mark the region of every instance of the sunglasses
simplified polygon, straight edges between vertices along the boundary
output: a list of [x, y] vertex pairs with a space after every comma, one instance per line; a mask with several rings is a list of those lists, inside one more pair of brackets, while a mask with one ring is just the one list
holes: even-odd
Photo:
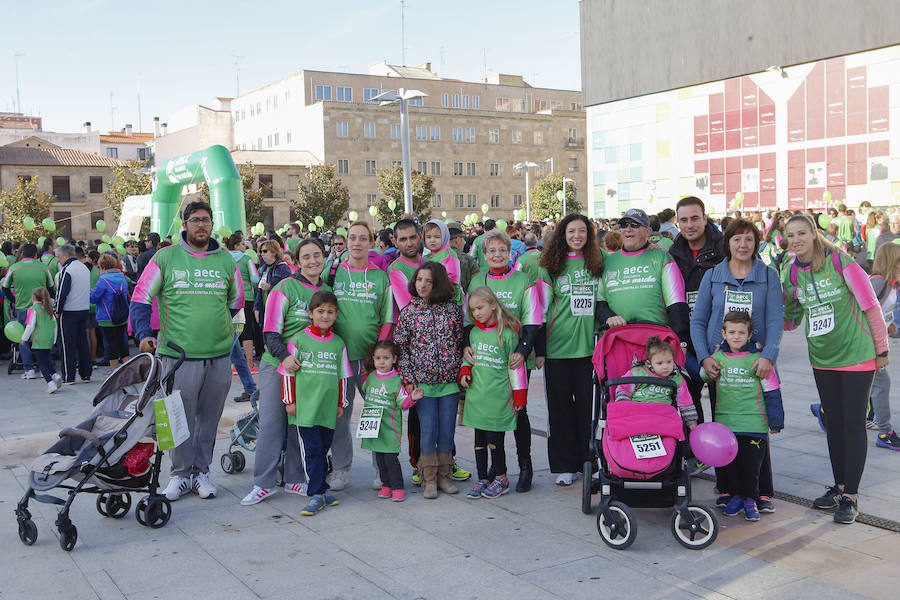
[[270, 252], [267, 250], [262, 250], [261, 249], [260, 254], [266, 254]]
[[643, 227], [642, 225], [633, 221], [626, 221], [625, 223], [621, 224], [620, 223], [620, 227], [636, 229]]

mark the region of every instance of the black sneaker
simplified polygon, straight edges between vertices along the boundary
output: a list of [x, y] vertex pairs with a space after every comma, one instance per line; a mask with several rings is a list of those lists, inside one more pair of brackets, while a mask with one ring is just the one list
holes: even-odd
[[834, 522], [842, 524], [850, 524], [854, 523], [859, 513], [857, 503], [845, 495], [840, 498], [838, 510], [834, 514], [833, 518]]
[[760, 513], [772, 513], [776, 512], [775, 506], [770, 497], [766, 496], [761, 496], [757, 503], [757, 508]]
[[895, 431], [892, 430], [885, 434], [880, 434], [877, 436], [876, 445], [877, 447], [886, 448], [895, 451], [900, 451], [900, 438]]
[[829, 488], [824, 494], [813, 501], [813, 507], [818, 509], [827, 510], [832, 509], [837, 507], [843, 492], [836, 485]]

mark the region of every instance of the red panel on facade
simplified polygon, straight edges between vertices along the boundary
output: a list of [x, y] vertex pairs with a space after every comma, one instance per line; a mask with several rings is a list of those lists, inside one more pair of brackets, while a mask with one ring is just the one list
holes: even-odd
[[845, 110], [845, 93], [846, 77], [844, 71], [828, 71], [826, 77], [826, 108], [828, 116], [844, 115]]
[[776, 155], [773, 151], [768, 153], [764, 153], [759, 155], [759, 163], [760, 169], [772, 170], [776, 170]]
[[878, 141], [870, 142], [868, 146], [868, 154], [870, 157], [883, 156], [889, 156], [890, 152], [890, 144], [888, 140], [882, 140]]
[[806, 113], [807, 119], [816, 118], [824, 118], [825, 114], [825, 81], [824, 76], [816, 76], [811, 74], [806, 81]]
[[806, 161], [805, 150], [789, 150], [788, 153], [788, 167], [804, 167]]
[[867, 147], [865, 143], [857, 143], [855, 144], [848, 144], [846, 147], [846, 160], [849, 162], [866, 162], [867, 158]]
[[721, 194], [725, 193], [725, 175], [723, 174], [716, 175], [711, 173], [710, 178], [710, 194]]
[[701, 174], [709, 172], [709, 160], [695, 160], [695, 174]]
[[748, 210], [759, 210], [759, 196], [758, 192], [745, 192], [744, 195], [743, 205], [743, 209]]
[[738, 171], [738, 173], [726, 173], [725, 180], [726, 194], [730, 197], [737, 192], [741, 191], [741, 175]]
[[832, 197], [832, 201], [842, 201], [846, 200], [846, 186], [829, 186], [827, 191], [831, 192]]
[[805, 188], [788, 189], [788, 210], [801, 210], [805, 208], [806, 198]]
[[777, 207], [777, 195], [775, 191], [760, 191], [760, 209], [766, 210], [769, 209], [773, 209]]
[[825, 149], [822, 147], [815, 148], [807, 148], [806, 153], [806, 162], [821, 162], [825, 161]]
[[844, 114], [839, 115], [830, 115], [826, 120], [826, 133], [828, 138], [838, 137], [842, 137], [845, 135], [844, 131], [845, 121]]
[[758, 127], [745, 127], [742, 131], [742, 147], [746, 148], [751, 147], [756, 147], [758, 144]]
[[[829, 166], [832, 165], [839, 165], [842, 169], [847, 159], [846, 154], [846, 147], [842, 144], [829, 146], [827, 149], [827, 156], [825, 159]], [[865, 148], [865, 144], [858, 144], [855, 146], [863, 146], [863, 154]], [[862, 159], [865, 160], [864, 154]]]
[[806, 136], [808, 140], [823, 139], [825, 134], [825, 123], [824, 118], [807, 118], [807, 127]]
[[709, 135], [709, 152], [716, 152], [724, 150], [725, 142], [723, 133], [714, 133]]
[[726, 131], [725, 136], [725, 146], [727, 150], [733, 150], [741, 148], [741, 130], [735, 130], [731, 131]]
[[788, 188], [791, 189], [804, 188], [806, 183], [806, 173], [804, 167], [790, 167], [788, 170]]
[[725, 128], [725, 112], [718, 112], [716, 113], [711, 113], [709, 116], [709, 129], [710, 133], [719, 133], [724, 132]]
[[813, 208], [824, 208], [824, 203], [822, 199], [822, 196], [825, 191], [825, 187], [819, 187], [815, 188], [808, 188], [806, 191], [806, 198], [807, 206]]
[[724, 98], [725, 104], [724, 110], [728, 111], [733, 110], [739, 110], [741, 106], [741, 99], [740, 78], [725, 79], [725, 94]]
[[758, 111], [756, 107], [751, 108], [746, 108], [741, 111], [741, 126], [744, 128], [756, 126], [758, 122]]
[[845, 57], [840, 56], [825, 60], [825, 67], [826, 71], [834, 71], [836, 70], [843, 71], [845, 66]]
[[855, 67], [847, 70], [846, 77], [847, 81], [846, 86], [846, 110], [848, 113], [855, 112], [863, 112], [867, 110], [867, 67]]
[[889, 109], [869, 109], [869, 133], [887, 132], [889, 128]]
[[788, 142], [797, 142], [806, 140], [805, 131], [805, 121], [793, 121], [788, 124]]
[[725, 127], [726, 131], [731, 130], [740, 129], [741, 125], [741, 110], [730, 110], [725, 112]]
[[774, 145], [776, 141], [775, 125], [767, 125], [759, 128], [759, 136], [758, 145], [763, 146]]
[[749, 76], [743, 76], [741, 79], [742, 107], [745, 108], [756, 107], [758, 104], [757, 96], [758, 92], [758, 87]]
[[724, 93], [717, 93], [715, 94], [710, 94], [709, 99], [709, 110], [710, 114], [724, 111]]
[[764, 192], [767, 191], [776, 191], [776, 173], [774, 169], [769, 170], [760, 170], [760, 190]]
[[726, 157], [725, 170], [726, 173], [739, 173], [741, 170], [741, 156], [730, 156]]
[[751, 154], [743, 156], [741, 164], [743, 169], [753, 168], [757, 168], [759, 163], [758, 155]]
[[720, 175], [725, 173], [725, 160], [722, 158], [715, 159], [709, 159], [709, 169], [711, 174], [716, 175]]
[[889, 106], [889, 86], [879, 86], [875, 87], [869, 88], [868, 93], [869, 106], [868, 107], [870, 111], [877, 109], [887, 109]]
[[787, 112], [789, 121], [805, 120], [805, 83], [801, 83], [800, 85], [793, 95], [788, 101]]
[[867, 181], [867, 162], [848, 162], [847, 169], [846, 181], [848, 185], [854, 185], [865, 184]]
[[703, 134], [708, 133], [709, 123], [709, 118], [707, 114], [702, 116], [694, 116], [694, 134]]
[[695, 154], [705, 153], [709, 150], [708, 146], [709, 142], [708, 135], [704, 134], [700, 135], [694, 135], [694, 150]]
[[858, 135], [867, 133], [868, 123], [867, 114], [864, 112], [855, 112], [847, 114], [847, 135]]

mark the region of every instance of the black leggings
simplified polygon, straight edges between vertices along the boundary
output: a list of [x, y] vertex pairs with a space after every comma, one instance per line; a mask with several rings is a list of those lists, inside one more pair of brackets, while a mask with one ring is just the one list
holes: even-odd
[[580, 472], [589, 456], [589, 441], [591, 421], [592, 389], [592, 379], [593, 369], [590, 357], [566, 359], [547, 359], [545, 363], [545, 382], [548, 411], [548, 456], [552, 473]]
[[814, 368], [813, 372], [821, 403], [829, 452], [835, 484], [843, 484], [845, 493], [856, 495], [865, 464], [867, 451], [867, 438], [865, 420], [871, 386], [874, 378], [874, 371], [855, 371], [823, 370]]
[[736, 436], [738, 443], [738, 452], [736, 457], [729, 465], [716, 469], [717, 483], [720, 493], [740, 496], [745, 499], [750, 498], [758, 500], [760, 496], [760, 468], [767, 453], [768, 441], [767, 437], [756, 437], [738, 434]]
[[403, 478], [398, 457], [398, 453], [387, 453], [375, 452], [375, 458], [379, 473], [380, 478], [384, 486], [391, 488], [393, 490], [402, 490], [404, 486]]
[[[514, 436], [516, 444], [517, 456], [520, 466], [531, 459], [531, 426], [527, 411], [527, 406], [523, 406], [517, 413], [516, 420], [516, 428], [514, 431]], [[531, 369], [526, 370], [526, 380], [530, 383]]]
[[[488, 480], [488, 451], [490, 451], [491, 458], [491, 462], [495, 476], [506, 475], [506, 459], [504, 443], [505, 439], [505, 431], [498, 432], [481, 430], [476, 428], [474, 431], [474, 441], [476, 462], [478, 478], [481, 480]], [[494, 446], [489, 449], [488, 446]]]
[[116, 326], [103, 326], [99, 328], [103, 335], [104, 342], [107, 346], [109, 350], [109, 358], [127, 360], [129, 357], [128, 341], [125, 324]]

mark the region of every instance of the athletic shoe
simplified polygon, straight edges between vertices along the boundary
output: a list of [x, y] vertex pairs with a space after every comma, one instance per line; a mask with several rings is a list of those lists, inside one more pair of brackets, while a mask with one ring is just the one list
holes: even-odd
[[894, 430], [892, 430], [885, 434], [878, 434], [876, 442], [876, 446], [895, 451], [900, 451], [900, 436], [898, 436]]
[[191, 482], [189, 478], [178, 476], [172, 476], [162, 493], [169, 501], [176, 501], [183, 495], [187, 493], [191, 490]]
[[414, 485], [418, 486], [422, 483], [419, 476], [418, 469], [414, 467], [412, 473], [411, 480]]
[[381, 478], [376, 476], [373, 481], [372, 485], [372, 489], [375, 490], [380, 490], [384, 487]]
[[324, 495], [315, 495], [310, 498], [308, 503], [301, 511], [301, 515], [306, 516], [312, 516], [324, 509], [325, 505]]
[[757, 503], [757, 507], [760, 513], [772, 513], [776, 512], [776, 508], [770, 497], [766, 496], [761, 496]]
[[57, 385], [57, 387], [61, 387], [62, 383], [62, 378], [59, 373], [53, 373], [52, 378], [52, 379]]
[[339, 499], [331, 494], [327, 490], [324, 494], [324, 499], [325, 505], [330, 507], [338, 505], [340, 503]]
[[331, 490], [338, 491], [345, 489], [349, 482], [349, 472], [346, 470], [334, 470], [328, 477], [328, 483]]
[[81, 383], [87, 384], [91, 383], [91, 378], [89, 377], [87, 378], [81, 378]]
[[687, 460], [687, 469], [690, 476], [694, 477], [705, 471], [710, 468], [710, 466], [695, 458], [692, 458]]
[[405, 500], [405, 493], [403, 489], [397, 489], [392, 491], [391, 498], [393, 502], [401, 502]]
[[810, 409], [813, 416], [817, 417], [819, 426], [823, 432], [827, 432], [826, 426], [823, 420], [823, 416], [824, 414], [821, 408], [821, 403], [815, 403], [810, 405]]
[[51, 380], [47, 385], [47, 392], [48, 394], [52, 394], [58, 391], [59, 387], [55, 381]]
[[742, 512], [744, 508], [744, 501], [740, 496], [734, 495], [729, 502], [727, 506], [723, 509], [723, 514], [727, 516], [735, 516]]
[[756, 521], [760, 520], [760, 514], [756, 503], [754, 499], [749, 498], [744, 501], [743, 506], [745, 516], [745, 520], [750, 521]]
[[467, 493], [466, 497], [469, 499], [477, 499], [482, 497], [482, 494], [488, 486], [489, 482], [485, 480], [477, 480], [475, 486]]
[[819, 509], [826, 510], [836, 508], [843, 493], [836, 485], [829, 488], [824, 494], [813, 501], [813, 507]]
[[383, 499], [391, 498], [393, 490], [390, 487], [382, 486], [377, 496], [379, 498], [385, 498]]
[[728, 505], [732, 498], [731, 494], [721, 494], [717, 499], [715, 503], [719, 507], [723, 508]]
[[235, 376], [237, 375], [236, 367], [233, 366], [232, 369], [232, 375]]
[[36, 379], [37, 377], [35, 370], [31, 369], [33, 370], [29, 370], [25, 371], [21, 377], [24, 380]]
[[247, 402], [251, 399], [251, 394], [245, 392], [240, 395], [233, 398], [233, 401], [238, 403], [243, 402]]
[[570, 472], [564, 472], [559, 474], [556, 480], [556, 485], [563, 486], [571, 486], [575, 478], [575, 474]]
[[203, 499], [215, 498], [217, 490], [211, 482], [210, 477], [208, 472], [204, 473], [200, 473], [193, 478], [192, 489]]
[[455, 481], [465, 481], [471, 478], [471, 472], [468, 471], [462, 468], [456, 463], [454, 461], [453, 467], [453, 471], [451, 475], [451, 479]]
[[259, 368], [258, 367], [254, 365], [255, 366], [251, 366], [249, 370], [250, 370], [251, 373], [257, 373], [259, 372]]
[[875, 422], [871, 419], [867, 419], [866, 424], [866, 428], [870, 430], [878, 430], [878, 427]]
[[254, 485], [253, 489], [241, 500], [240, 505], [247, 506], [254, 505], [264, 500], [277, 492], [277, 488], [270, 488], [268, 489], [259, 487]]
[[308, 491], [307, 483], [285, 483], [284, 488], [286, 493], [303, 496], [307, 496], [308, 494], [307, 489]]
[[858, 503], [846, 496], [842, 496], [839, 502], [839, 506], [833, 517], [834, 522], [842, 524], [852, 524], [856, 519], [859, 513], [857, 504]]
[[490, 499], [496, 498], [508, 492], [510, 488], [510, 486], [508, 478], [503, 480], [496, 479], [490, 483], [482, 493], [482, 497]]
[[103, 373], [104, 380], [106, 378], [107, 378], [113, 374], [117, 369], [111, 368], [107, 368]]

